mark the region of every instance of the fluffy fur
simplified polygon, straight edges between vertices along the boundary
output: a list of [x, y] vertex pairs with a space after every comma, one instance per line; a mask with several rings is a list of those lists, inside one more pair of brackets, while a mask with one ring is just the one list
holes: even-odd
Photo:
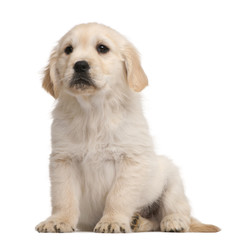
[[[52, 214], [48, 219], [36, 226], [38, 232], [71, 232], [76, 229], [100, 232], [162, 231], [171, 232], [202, 231], [212, 232], [219, 231], [217, 227], [210, 225], [205, 225], [191, 218], [189, 204], [184, 192], [183, 185], [177, 169], [173, 163], [165, 157], [156, 155], [146, 121], [143, 115], [139, 92], [147, 85], [148, 81], [139, 61], [138, 53], [130, 42], [117, 32], [108, 27], [98, 24], [93, 23], [79, 25], [70, 30], [58, 43], [51, 55], [49, 63], [45, 71], [43, 86], [57, 101], [53, 113], [52, 136], [52, 153], [50, 157], [50, 170], [52, 205]], [[94, 86], [77, 85], [73, 87], [70, 83], [73, 79], [74, 71], [74, 64], [80, 61], [86, 61], [90, 67], [88, 74], [94, 83]], [[104, 44], [109, 48], [109, 52], [102, 54], [97, 51], [98, 44]], [[74, 50], [67, 55], [65, 49], [69, 45]]]

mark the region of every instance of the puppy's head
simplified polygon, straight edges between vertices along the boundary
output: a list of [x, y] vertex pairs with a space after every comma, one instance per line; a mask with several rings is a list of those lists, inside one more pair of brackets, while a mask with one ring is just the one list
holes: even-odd
[[121, 35], [117, 32], [106, 26], [94, 23], [84, 24], [75, 27], [62, 37], [58, 44], [54, 49], [50, 57], [49, 63], [45, 70], [43, 82], [43, 86], [54, 98], [58, 97], [61, 91], [64, 91], [72, 95], [81, 94], [93, 94], [97, 91], [104, 91], [118, 87], [123, 88], [130, 88], [137, 92], [141, 91], [148, 83], [147, 78], [141, 66], [138, 54], [134, 47]]

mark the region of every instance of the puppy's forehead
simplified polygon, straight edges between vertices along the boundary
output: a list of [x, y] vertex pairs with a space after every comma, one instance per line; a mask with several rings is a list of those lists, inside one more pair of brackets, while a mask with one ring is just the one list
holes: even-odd
[[119, 33], [112, 29], [106, 26], [99, 24], [94, 23], [90, 23], [88, 24], [84, 24], [78, 25], [71, 29], [61, 40], [62, 45], [72, 44], [76, 45], [81, 44], [81, 45], [94, 44], [98, 42], [110, 42], [114, 44], [116, 44], [118, 41], [121, 42], [122, 37]]

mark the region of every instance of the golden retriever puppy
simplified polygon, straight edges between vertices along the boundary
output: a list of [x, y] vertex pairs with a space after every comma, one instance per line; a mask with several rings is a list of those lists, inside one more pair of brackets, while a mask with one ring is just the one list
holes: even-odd
[[52, 136], [52, 152], [50, 158], [50, 170], [52, 205], [52, 213], [50, 217], [36, 226], [37, 232], [72, 232], [76, 229], [106, 233], [149, 231], [184, 232], [190, 231], [213, 232], [218, 231], [218, 228], [212, 225], [205, 225], [191, 218], [189, 204], [184, 192], [183, 185], [177, 169], [171, 161], [165, 157], [156, 155], [146, 121], [143, 115], [139, 92], [148, 85], [148, 80], [141, 66], [138, 54], [133, 45], [117, 32], [106, 26], [94, 23], [89, 23], [76, 26], [61, 38], [51, 55], [49, 63], [45, 71], [43, 86], [57, 101], [53, 113]]

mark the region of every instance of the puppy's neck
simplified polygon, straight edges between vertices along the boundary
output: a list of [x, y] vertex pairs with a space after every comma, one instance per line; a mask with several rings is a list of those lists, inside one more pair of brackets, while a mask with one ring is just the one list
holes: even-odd
[[91, 115], [95, 116], [99, 115], [101, 119], [109, 116], [112, 117], [112, 115], [118, 115], [122, 114], [126, 115], [126, 112], [134, 112], [141, 110], [141, 106], [139, 98], [139, 94], [135, 93], [130, 90], [123, 93], [119, 92], [118, 94], [115, 90], [110, 92], [98, 92], [94, 94], [90, 95], [79, 94], [74, 96], [67, 93], [63, 93], [60, 97], [57, 106], [58, 109], [71, 115], [77, 117], [78, 114], [85, 115], [88, 117]]
[[106, 100], [104, 95], [94, 94], [96, 95], [77, 95], [75, 96], [76, 100], [79, 105], [79, 106], [83, 112], [89, 113], [89, 111], [100, 111], [104, 108], [106, 104], [105, 103]]

